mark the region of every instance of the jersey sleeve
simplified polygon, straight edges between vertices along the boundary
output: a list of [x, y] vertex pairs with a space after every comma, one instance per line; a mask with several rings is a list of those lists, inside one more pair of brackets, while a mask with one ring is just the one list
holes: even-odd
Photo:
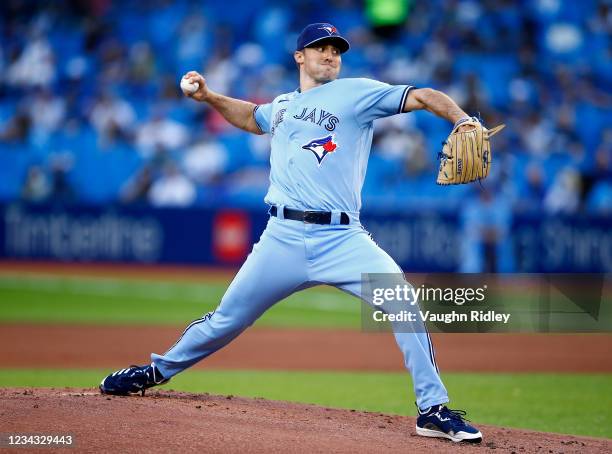
[[254, 110], [253, 114], [255, 121], [259, 128], [263, 133], [270, 133], [270, 128], [273, 103], [269, 103], [267, 104], [257, 105]]
[[356, 86], [352, 92], [355, 97], [354, 102], [354, 111], [357, 121], [361, 124], [366, 124], [376, 119], [401, 113], [409, 92], [414, 87], [410, 85], [391, 85], [379, 81], [368, 79], [356, 79]]

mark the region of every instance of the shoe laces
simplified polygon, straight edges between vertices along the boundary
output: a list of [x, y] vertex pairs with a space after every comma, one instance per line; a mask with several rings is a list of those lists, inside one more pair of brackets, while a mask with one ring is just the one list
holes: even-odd
[[141, 371], [141, 367], [134, 365], [132, 365], [127, 368], [121, 369], [113, 373], [112, 376], [119, 376], [129, 374], [136, 372]]
[[445, 417], [449, 417], [452, 421], [463, 425], [466, 421], [471, 421], [465, 417], [467, 413], [463, 410], [454, 410], [444, 406], [439, 410], [440, 415]]

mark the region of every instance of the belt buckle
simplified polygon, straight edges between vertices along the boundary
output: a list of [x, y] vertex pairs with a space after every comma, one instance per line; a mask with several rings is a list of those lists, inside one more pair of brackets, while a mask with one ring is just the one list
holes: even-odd
[[317, 223], [317, 219], [318, 213], [314, 211], [304, 211], [303, 222], [309, 224], [315, 224]]

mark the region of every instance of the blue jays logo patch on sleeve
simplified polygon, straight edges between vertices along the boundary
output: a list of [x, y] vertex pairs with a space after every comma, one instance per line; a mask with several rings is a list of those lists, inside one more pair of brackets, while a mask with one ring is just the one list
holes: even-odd
[[335, 136], [333, 133], [322, 138], [315, 139], [306, 144], [302, 146], [302, 149], [311, 151], [314, 155], [318, 162], [318, 166], [320, 167], [323, 160], [328, 154], [337, 151], [338, 145], [335, 141]]

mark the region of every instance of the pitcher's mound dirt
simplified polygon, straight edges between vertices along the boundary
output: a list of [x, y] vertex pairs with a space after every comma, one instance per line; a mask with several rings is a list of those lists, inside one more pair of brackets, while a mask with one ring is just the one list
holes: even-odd
[[[483, 452], [488, 451], [525, 453], [612, 452], [612, 440], [590, 438], [481, 426], [485, 439], [481, 445], [454, 444], [448, 441], [417, 437], [414, 430], [415, 418], [387, 415], [266, 400], [182, 393], [170, 391], [152, 392], [145, 397], [113, 397], [100, 395], [95, 389], [0, 389], [0, 430], [5, 436], [10, 433], [73, 434], [77, 451], [98, 452], [285, 452], [376, 452]], [[14, 452], [25, 452], [20, 448]]]

